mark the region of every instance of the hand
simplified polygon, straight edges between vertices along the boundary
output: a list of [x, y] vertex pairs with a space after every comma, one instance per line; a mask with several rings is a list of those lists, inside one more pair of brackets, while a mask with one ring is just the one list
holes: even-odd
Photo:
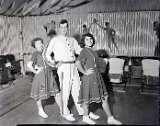
[[91, 68], [87, 70], [85, 74], [86, 75], [88, 75], [94, 73], [94, 72], [93, 68]]
[[42, 70], [43, 72], [43, 67], [37, 67], [36, 75], [37, 74], [39, 74]]
[[58, 62], [54, 60], [50, 61], [46, 60], [48, 65], [54, 68], [56, 67], [58, 66], [56, 66]]
[[61, 64], [62, 66], [62, 62], [55, 62], [56, 66], [57, 69]]

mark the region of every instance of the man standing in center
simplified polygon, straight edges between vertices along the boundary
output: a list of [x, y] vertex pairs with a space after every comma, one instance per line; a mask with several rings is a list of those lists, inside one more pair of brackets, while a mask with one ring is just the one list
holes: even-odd
[[[54, 64], [57, 68], [57, 72], [59, 77], [62, 100], [61, 99], [62, 105], [62, 107], [61, 116], [70, 121], [75, 121], [75, 119], [68, 109], [68, 106], [67, 108], [70, 93], [71, 93], [76, 107], [78, 111], [79, 115], [83, 115], [83, 110], [80, 106], [78, 103], [77, 105], [79, 93], [80, 87], [80, 79], [78, 71], [76, 65], [75, 67], [75, 63], [76, 57], [75, 59], [75, 54], [80, 54], [81, 50], [82, 50], [78, 44], [78, 43], [73, 37], [69, 37], [67, 36], [68, 30], [68, 24], [67, 20], [63, 19], [62, 19], [59, 24], [59, 31], [58, 35], [53, 38], [50, 42], [46, 51], [46, 56], [47, 60]], [[54, 53], [54, 59], [52, 59], [51, 54], [52, 53]]]

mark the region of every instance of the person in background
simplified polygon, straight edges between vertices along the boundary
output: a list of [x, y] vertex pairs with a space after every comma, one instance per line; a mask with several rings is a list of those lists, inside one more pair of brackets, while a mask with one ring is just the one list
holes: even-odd
[[106, 31], [107, 40], [108, 44], [108, 46], [110, 49], [112, 53], [111, 43], [112, 45], [112, 42], [119, 52], [119, 50], [117, 44], [115, 40], [116, 31], [112, 28], [110, 27], [110, 23], [109, 22], [105, 22], [105, 27], [102, 26], [98, 24], [96, 20], [94, 20], [94, 24], [95, 23], [101, 28]]
[[31, 72], [33, 72], [35, 75], [33, 79], [30, 96], [32, 98], [36, 101], [38, 109], [38, 113], [41, 117], [45, 118], [49, 117], [48, 116], [44, 111], [42, 104], [42, 100], [45, 99], [49, 98], [51, 96], [55, 96], [55, 99], [61, 110], [60, 101], [60, 95], [59, 90], [56, 83], [51, 71], [50, 67], [45, 61], [42, 55], [43, 50], [44, 46], [43, 41], [42, 39], [37, 37], [38, 38], [34, 38], [31, 42], [31, 46], [35, 48], [36, 50], [33, 54], [30, 60], [27, 65]]
[[90, 28], [86, 28], [88, 27], [84, 24], [83, 26], [83, 30], [82, 35], [90, 32]]
[[44, 24], [44, 28], [47, 34], [47, 36], [51, 38], [55, 36], [56, 35], [56, 31], [55, 28], [56, 30], [56, 25], [54, 20], [50, 21], [52, 22], [46, 24], [45, 26]]
[[160, 52], [159, 54], [160, 50], [160, 45], [159, 47], [160, 43], [160, 17], [159, 15], [159, 20], [158, 21], [154, 21], [153, 24], [153, 29], [156, 33], [156, 35], [158, 39], [157, 43], [155, 47], [154, 56], [159, 57], [160, 57]]
[[[48, 46], [50, 41], [51, 41], [51, 39], [57, 35], [56, 28], [56, 22], [54, 20], [50, 20], [52, 21], [50, 22], [45, 25], [44, 26], [45, 32], [46, 30], [47, 38], [47, 44], [44, 49], [43, 54], [42, 54], [45, 60], [48, 64], [48, 65], [52, 66], [50, 68], [52, 69], [53, 75], [55, 79], [57, 84], [58, 84], [58, 88], [59, 86], [59, 81], [57, 73], [57, 70], [53, 64], [47, 60], [46, 55], [45, 57], [46, 51]], [[51, 54], [52, 60], [54, 56], [54, 55], [52, 52]]]
[[89, 33], [90, 33], [90, 29], [93, 23], [87, 28], [86, 24], [83, 25], [83, 28], [82, 35]]
[[107, 119], [108, 124], [110, 124], [121, 125], [122, 123], [114, 118], [111, 113], [110, 110], [108, 102], [108, 94], [103, 80], [98, 68], [98, 56], [94, 50], [93, 49], [94, 43], [95, 45], [95, 40], [92, 34], [88, 33], [82, 36], [82, 39], [81, 46], [83, 49], [77, 59], [76, 64], [77, 67], [79, 71], [83, 74], [81, 86], [78, 100], [78, 104], [82, 105], [84, 110], [84, 113], [82, 121], [89, 124], [97, 124], [92, 119], [99, 119], [99, 117], [100, 116], [96, 115], [96, 118], [93, 118], [89, 116], [89, 110], [88, 108], [90, 103], [94, 102], [99, 103], [103, 102], [102, 103], [102, 107], [107, 115], [108, 117], [108, 121]]

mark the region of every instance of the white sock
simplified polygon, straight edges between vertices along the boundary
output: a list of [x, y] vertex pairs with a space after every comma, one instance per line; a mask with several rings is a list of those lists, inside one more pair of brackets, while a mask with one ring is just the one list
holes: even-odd
[[48, 116], [41, 107], [39, 110], [39, 115], [43, 117], [43, 118], [47, 118]]

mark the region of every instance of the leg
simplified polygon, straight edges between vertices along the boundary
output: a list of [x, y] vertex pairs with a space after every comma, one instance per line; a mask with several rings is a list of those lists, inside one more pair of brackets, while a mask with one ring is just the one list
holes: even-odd
[[79, 115], [83, 115], [84, 114], [84, 110], [83, 109], [80, 105], [81, 104], [77, 104], [78, 102], [79, 93], [80, 89], [80, 84], [81, 84], [79, 75], [77, 70], [76, 68], [73, 72], [73, 77], [72, 88], [71, 92], [75, 105], [77, 110], [79, 114]]
[[62, 97], [60, 98], [61, 100], [61, 107], [62, 105], [61, 109], [62, 109], [61, 113], [62, 117], [63, 117], [68, 120], [71, 121], [75, 121], [75, 117], [74, 119], [70, 114], [70, 111], [68, 109], [68, 104], [69, 96], [71, 88], [70, 79], [70, 67], [67, 63], [67, 65], [63, 65], [58, 68], [58, 73], [59, 77], [60, 85], [61, 92], [59, 97]]
[[112, 40], [108, 40], [108, 47], [110, 50], [111, 55], [112, 54], [111, 41]]
[[46, 118], [49, 116], [44, 112], [42, 105], [42, 102], [40, 98], [38, 101], [36, 101], [38, 109], [39, 112], [38, 112], [41, 117]]
[[118, 51], [119, 51], [117, 44], [115, 41], [115, 37], [113, 35], [112, 40], [112, 42]]
[[103, 99], [102, 102], [102, 106], [104, 110], [108, 117], [108, 121], [107, 119], [108, 124], [120, 125], [123, 124], [119, 121], [115, 119], [114, 118], [111, 113], [110, 110], [108, 102], [108, 96], [106, 96], [104, 101]]
[[84, 116], [87, 116], [88, 114], [88, 106], [84, 104], [83, 107], [84, 112]]
[[110, 110], [108, 102], [108, 96], [106, 96], [104, 101], [103, 99], [102, 102], [102, 106], [104, 110], [108, 117], [111, 117], [112, 116]]
[[92, 113], [89, 114], [88, 111], [88, 107], [84, 102], [83, 107], [83, 108], [79, 105], [81, 104], [76, 104], [78, 103], [78, 99], [80, 88], [80, 84], [81, 84], [79, 75], [77, 70], [76, 67], [73, 71], [73, 76], [74, 74], [73, 79], [72, 89], [71, 91], [74, 102], [76, 107], [79, 114], [79, 115], [83, 115], [83, 119], [82, 121], [89, 124], [97, 124], [92, 120], [89, 118], [92, 117], [92, 119], [97, 119], [100, 117], [96, 115], [95, 115]]
[[69, 79], [65, 77], [64, 76], [64, 72], [66, 71], [61, 71], [59, 70], [58, 72], [60, 84], [60, 88], [61, 90], [60, 94], [57, 98], [56, 96], [57, 103], [58, 102], [58, 98], [59, 96], [59, 98], [61, 101], [61, 110], [62, 108], [61, 114], [64, 115], [68, 115], [69, 113], [68, 106], [67, 108], [69, 96]]
[[83, 105], [84, 113], [82, 121], [88, 124], [93, 124], [91, 125], [96, 124], [93, 120], [92, 121], [88, 115], [88, 107], [89, 106], [85, 105], [85, 102]]
[[62, 108], [61, 97], [61, 93], [58, 93], [57, 95], [56, 93], [55, 100], [59, 107], [60, 111], [61, 114], [62, 112]]

